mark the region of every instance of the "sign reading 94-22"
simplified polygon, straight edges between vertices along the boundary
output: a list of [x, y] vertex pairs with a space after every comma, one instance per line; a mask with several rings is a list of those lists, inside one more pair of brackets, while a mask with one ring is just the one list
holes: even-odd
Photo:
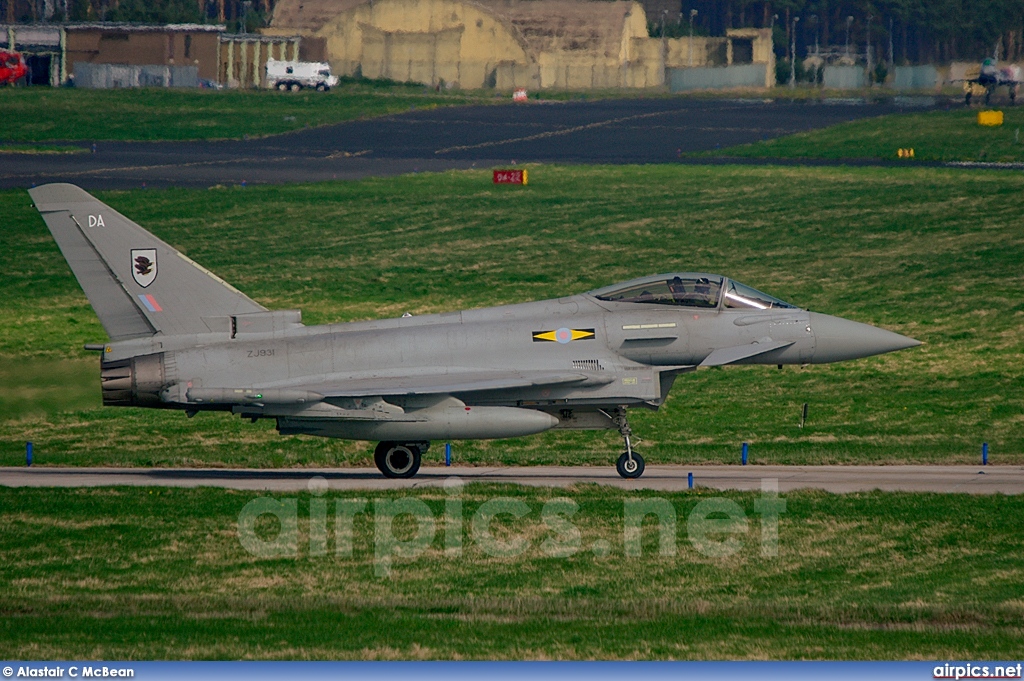
[[493, 170], [493, 184], [516, 184], [525, 185], [528, 183], [527, 170]]

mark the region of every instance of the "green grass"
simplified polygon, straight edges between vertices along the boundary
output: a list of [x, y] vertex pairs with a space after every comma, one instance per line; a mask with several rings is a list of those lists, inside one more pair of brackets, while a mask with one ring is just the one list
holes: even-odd
[[[762, 556], [755, 493], [626, 493], [586, 485], [563, 490], [471, 485], [462, 494], [466, 532], [462, 556], [445, 555], [442, 535], [416, 560], [395, 558], [389, 577], [379, 576], [371, 517], [357, 519], [353, 556], [310, 555], [310, 494], [298, 494], [298, 557], [259, 559], [243, 551], [237, 532], [238, 513], [259, 493], [206, 489], [0, 489], [0, 656], [10, 659], [340, 659], [493, 658], [1008, 659], [1020, 654], [1024, 625], [1024, 496], [790, 493], [784, 496], [778, 557]], [[100, 193], [101, 198], [271, 308], [301, 307], [307, 324], [431, 312], [559, 296], [657, 271], [716, 270], [811, 309], [884, 326], [926, 341], [922, 348], [845, 364], [800, 368], [731, 367], [681, 377], [661, 413], [638, 412], [631, 419], [648, 462], [735, 462], [741, 441], [750, 441], [752, 463], [976, 462], [981, 441], [990, 441], [994, 463], [1023, 463], [1024, 304], [1020, 302], [1022, 176], [1006, 173], [919, 169], [538, 166], [528, 187], [494, 187], [484, 170], [314, 185]], [[0, 199], [0, 466], [21, 464], [28, 439], [40, 464], [291, 466], [370, 465], [368, 444], [277, 436], [270, 425], [231, 418], [99, 407], [97, 357], [80, 348], [105, 336], [26, 193], [7, 190]], [[611, 463], [620, 446], [615, 433], [551, 433], [512, 441], [455, 443], [457, 463]], [[736, 501], [750, 518], [738, 554], [712, 559], [692, 546], [686, 520], [696, 503], [714, 497]], [[666, 498], [677, 511], [676, 556], [658, 556], [656, 528], [646, 527], [642, 558], [624, 556], [623, 499]], [[517, 497], [531, 508], [528, 517], [494, 521], [496, 537], [527, 537], [530, 549], [511, 558], [488, 557], [468, 531], [479, 504], [496, 496]], [[542, 504], [561, 495], [576, 501], [582, 550], [563, 559], [543, 553]], [[341, 498], [399, 499], [405, 492], [329, 493], [328, 516]], [[413, 493], [439, 515], [447, 497], [439, 489]], [[807, 428], [796, 427], [803, 402], [811, 404]]]
[[864, 159], [899, 160], [898, 149], [914, 149], [914, 159], [906, 161], [907, 165], [920, 161], [1024, 162], [1024, 138], [1021, 131], [1024, 126], [1024, 107], [1004, 107], [1004, 125], [995, 127], [977, 125], [977, 108], [967, 109], [958, 106], [952, 110], [896, 114], [854, 121], [822, 129], [704, 153], [696, 155], [754, 158], [839, 159], [843, 160]]
[[0, 154], [48, 155], [61, 154], [71, 154], [88, 153], [87, 149], [79, 146], [63, 145], [23, 144], [0, 144]]
[[0, 108], [5, 112], [5, 125], [0, 134], [0, 142], [131, 140], [135, 141], [236, 139], [272, 135], [300, 129], [424, 108], [492, 101], [478, 96], [435, 93], [421, 85], [386, 85], [358, 82], [344, 83], [328, 93], [305, 91], [298, 93], [248, 90], [210, 91], [155, 88], [113, 90], [27, 88], [6, 88], [0, 91]]
[[[762, 516], [755, 511], [756, 494], [700, 491], [667, 494], [616, 492], [590, 486], [561, 490], [472, 485], [462, 491], [462, 554], [446, 554], [442, 529], [418, 557], [394, 557], [389, 575], [381, 576], [372, 514], [356, 516], [352, 555], [335, 555], [334, 522], [329, 521], [326, 555], [311, 555], [309, 539], [310, 494], [277, 496], [297, 499], [298, 552], [287, 557], [259, 558], [247, 553], [239, 542], [238, 517], [246, 503], [261, 493], [200, 489], [0, 489], [0, 656], [9, 659], [379, 659], [438, 658], [589, 659], [593, 658], [758, 659], [1013, 659], [1024, 646], [1024, 595], [1020, 557], [1024, 549], [1024, 497], [876, 493], [843, 495], [808, 492], [785, 494], [776, 556], [761, 553]], [[740, 543], [734, 555], [714, 558], [696, 548], [688, 522], [697, 503], [712, 498], [733, 500], [749, 523], [731, 536]], [[624, 555], [624, 500], [661, 498], [676, 510], [675, 555], [661, 555], [654, 517], [644, 525], [641, 557]], [[501, 515], [490, 530], [499, 541], [526, 540], [527, 550], [510, 558], [488, 556], [470, 530], [481, 503], [498, 496], [525, 502], [530, 513], [517, 521]], [[567, 520], [580, 532], [577, 551], [570, 535], [544, 525], [540, 509], [554, 497], [570, 497], [579, 510]], [[445, 491], [363, 493], [371, 505], [400, 498], [424, 501], [441, 528]], [[402, 541], [413, 538], [416, 526], [400, 517], [394, 533]], [[564, 540], [569, 557], [552, 557], [541, 542]], [[273, 540], [277, 526], [268, 516], [257, 528], [262, 539]], [[335, 502], [352, 494], [325, 496], [327, 517], [333, 517]]]
[[[661, 413], [638, 411], [630, 418], [648, 462], [736, 462], [741, 441], [749, 441], [753, 463], [964, 463], [978, 461], [981, 442], [990, 442], [992, 462], [1024, 464], [1024, 307], [1020, 295], [1020, 266], [1024, 245], [1020, 224], [1024, 179], [1017, 173], [920, 169], [720, 167], [539, 167], [531, 168], [528, 187], [494, 187], [486, 170], [314, 185], [100, 193], [101, 198], [270, 308], [302, 308], [306, 324], [436, 312], [557, 297], [656, 272], [690, 270], [720, 272], [801, 306], [889, 328], [925, 341], [921, 348], [847, 363], [804, 367], [724, 367], [681, 376]], [[81, 347], [106, 337], [26, 193], [0, 192], [0, 288], [6, 294], [0, 301], [0, 466], [23, 463], [24, 441], [32, 440], [40, 464], [287, 466], [370, 465], [370, 444], [278, 436], [269, 422], [250, 424], [224, 414], [203, 414], [188, 420], [181, 413], [99, 407], [97, 357]], [[622, 445], [614, 432], [577, 432], [489, 442], [455, 443], [455, 461], [476, 464], [611, 464]], [[810, 404], [807, 427], [798, 428], [801, 405]], [[434, 463], [443, 455], [436, 446], [425, 458]]]

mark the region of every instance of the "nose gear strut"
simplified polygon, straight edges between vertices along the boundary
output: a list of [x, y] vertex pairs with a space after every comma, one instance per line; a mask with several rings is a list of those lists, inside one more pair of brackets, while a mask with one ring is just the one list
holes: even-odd
[[626, 406], [618, 406], [610, 413], [604, 412], [612, 421], [619, 431], [624, 440], [626, 450], [619, 458], [616, 464], [617, 471], [620, 476], [627, 479], [639, 478], [645, 470], [644, 458], [632, 450], [631, 439], [632, 432], [628, 423], [626, 410]]

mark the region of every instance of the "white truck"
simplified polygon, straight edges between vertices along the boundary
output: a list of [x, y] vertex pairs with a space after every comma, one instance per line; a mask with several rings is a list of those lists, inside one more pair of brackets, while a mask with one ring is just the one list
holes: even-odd
[[314, 88], [319, 91], [325, 91], [338, 84], [338, 77], [331, 74], [330, 65], [325, 62], [313, 62], [285, 61], [270, 59], [266, 65], [267, 86], [283, 91], [289, 90], [296, 91], [306, 88]]

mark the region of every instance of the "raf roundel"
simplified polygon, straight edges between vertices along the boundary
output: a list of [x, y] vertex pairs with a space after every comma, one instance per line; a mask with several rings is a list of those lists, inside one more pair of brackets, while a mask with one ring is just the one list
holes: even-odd
[[573, 341], [590, 340], [595, 338], [596, 329], [571, 329], [567, 327], [563, 327], [555, 330], [541, 331], [534, 331], [532, 335], [534, 342], [556, 342], [560, 344], [566, 344]]

